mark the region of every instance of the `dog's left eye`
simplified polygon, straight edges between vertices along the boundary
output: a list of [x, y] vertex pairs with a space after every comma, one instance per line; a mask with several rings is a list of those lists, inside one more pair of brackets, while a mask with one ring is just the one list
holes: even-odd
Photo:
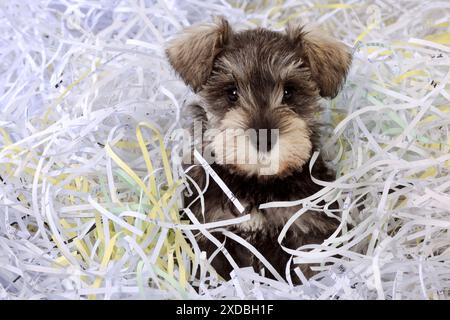
[[227, 97], [230, 102], [236, 102], [238, 99], [238, 91], [236, 87], [231, 87], [226, 90], [227, 94]]
[[294, 92], [294, 88], [291, 86], [286, 86], [284, 87], [283, 96], [283, 102], [286, 102], [290, 100], [293, 96]]

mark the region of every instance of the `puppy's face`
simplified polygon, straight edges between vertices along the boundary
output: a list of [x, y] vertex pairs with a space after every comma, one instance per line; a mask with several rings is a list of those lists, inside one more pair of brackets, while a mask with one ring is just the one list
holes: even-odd
[[210, 145], [218, 162], [235, 172], [246, 175], [268, 176], [275, 175], [279, 177], [299, 169], [310, 159], [315, 123], [314, 116], [319, 110], [318, 101], [320, 97], [334, 97], [338, 92], [344, 80], [351, 61], [351, 57], [345, 46], [335, 41], [304, 32], [302, 28], [288, 28], [284, 33], [261, 29], [233, 32], [225, 19], [220, 19], [215, 24], [194, 26], [188, 29], [169, 44], [167, 54], [173, 67], [202, 99], [207, 118], [207, 126], [213, 130]]

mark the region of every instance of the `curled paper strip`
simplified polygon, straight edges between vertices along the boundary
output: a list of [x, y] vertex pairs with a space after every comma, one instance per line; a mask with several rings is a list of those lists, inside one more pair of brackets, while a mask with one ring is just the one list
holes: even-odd
[[214, 180], [224, 192], [227, 196], [232, 202], [241, 214], [243, 213], [245, 209], [239, 201], [232, 192], [223, 181], [211, 167], [201, 155], [197, 150], [194, 150], [194, 155], [197, 160], [199, 160], [200, 164], [204, 167], [206, 171]]

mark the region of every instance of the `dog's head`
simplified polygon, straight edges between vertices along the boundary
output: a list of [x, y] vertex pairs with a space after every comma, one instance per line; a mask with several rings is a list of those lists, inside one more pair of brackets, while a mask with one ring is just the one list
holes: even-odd
[[[237, 32], [233, 31], [225, 19], [219, 18], [215, 23], [192, 26], [170, 42], [166, 50], [169, 61], [175, 70], [190, 87], [200, 96], [207, 118], [207, 127], [215, 130], [211, 144], [217, 160], [235, 172], [247, 175], [286, 175], [301, 168], [311, 157], [316, 122], [315, 115], [319, 110], [319, 97], [334, 98], [342, 86], [351, 62], [351, 56], [346, 46], [338, 42], [312, 32], [307, 32], [301, 27], [290, 26], [283, 32], [276, 32], [261, 28]], [[267, 162], [272, 163], [267, 171]], [[236, 139], [242, 136], [249, 139]]]

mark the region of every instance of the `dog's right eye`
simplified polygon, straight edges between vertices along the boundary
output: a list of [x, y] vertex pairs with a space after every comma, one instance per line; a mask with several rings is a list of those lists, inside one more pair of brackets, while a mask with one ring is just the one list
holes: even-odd
[[236, 102], [238, 99], [238, 91], [236, 87], [231, 87], [226, 90], [228, 100], [231, 102]]
[[288, 102], [292, 99], [294, 92], [294, 87], [290, 85], [286, 85], [283, 90], [283, 102]]

